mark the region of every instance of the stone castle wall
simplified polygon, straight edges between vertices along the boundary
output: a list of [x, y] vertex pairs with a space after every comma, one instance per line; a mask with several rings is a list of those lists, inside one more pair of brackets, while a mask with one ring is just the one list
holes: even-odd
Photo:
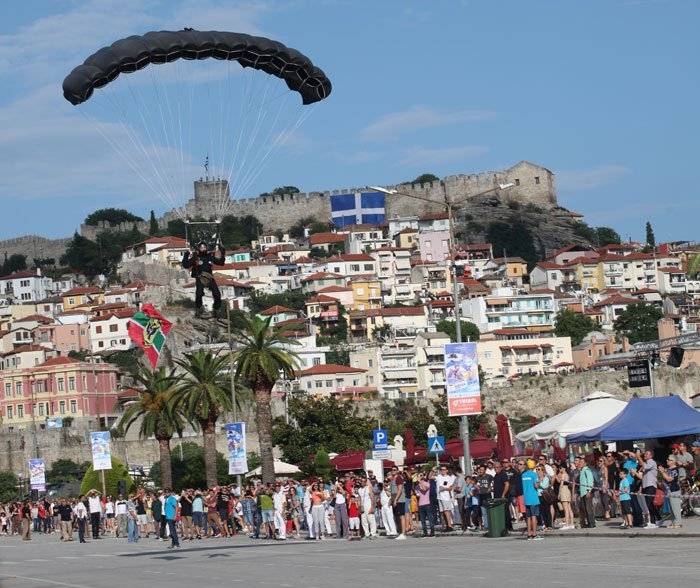
[[[517, 201], [523, 204], [532, 203], [547, 209], [557, 205], [557, 199], [554, 175], [546, 168], [526, 162], [521, 162], [505, 170], [472, 174], [448, 176], [441, 181], [422, 184], [403, 184], [390, 187], [400, 192], [436, 201], [436, 205], [404, 195], [387, 195], [386, 202], [387, 218], [402, 215], [415, 215], [443, 210], [445, 195], [453, 202], [469, 199], [485, 191], [498, 188], [499, 184], [511, 183], [517, 184], [507, 190], [496, 190], [487, 196], [498, 196], [504, 202]], [[171, 211], [162, 218], [162, 225], [181, 216], [210, 218], [228, 214], [239, 216], [254, 215], [261, 221], [265, 230], [286, 229], [302, 218], [312, 216], [322, 221], [327, 221], [331, 218], [330, 195], [367, 190], [367, 187], [340, 189], [321, 192], [313, 192], [237, 199], [230, 201], [227, 181], [206, 178], [194, 182], [195, 197], [180, 209]]]

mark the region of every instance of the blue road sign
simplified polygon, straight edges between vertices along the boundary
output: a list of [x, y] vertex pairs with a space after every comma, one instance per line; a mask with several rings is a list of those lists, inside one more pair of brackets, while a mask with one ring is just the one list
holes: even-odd
[[388, 429], [374, 429], [373, 432], [373, 450], [384, 450], [388, 449]]
[[439, 454], [445, 451], [445, 440], [444, 436], [438, 436], [434, 437], [428, 437], [428, 453], [433, 454]]

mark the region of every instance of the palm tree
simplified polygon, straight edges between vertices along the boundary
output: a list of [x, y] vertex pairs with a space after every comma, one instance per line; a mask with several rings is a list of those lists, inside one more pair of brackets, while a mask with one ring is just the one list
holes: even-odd
[[185, 424], [185, 420], [173, 404], [173, 396], [176, 389], [176, 381], [171, 370], [168, 374], [163, 366], [153, 372], [144, 366], [140, 366], [138, 370], [132, 374], [139, 396], [138, 400], [126, 402], [124, 411], [117, 425], [118, 430], [127, 431], [140, 417], [141, 421], [139, 435], [143, 439], [154, 435], [158, 443], [163, 487], [172, 488], [172, 467], [170, 449], [170, 441], [175, 434], [181, 435]]
[[263, 483], [274, 482], [274, 462], [272, 440], [271, 392], [277, 380], [281, 377], [294, 379], [298, 362], [296, 353], [286, 350], [299, 342], [286, 336], [288, 327], [270, 326], [271, 317], [265, 320], [255, 316], [251, 319], [246, 319], [244, 327], [236, 336], [241, 347], [235, 354], [236, 367], [235, 376], [237, 381], [253, 390], [256, 406], [256, 423], [259, 437]]
[[175, 403], [182, 410], [189, 420], [197, 423], [202, 431], [203, 437], [206, 480], [209, 487], [217, 485], [216, 460], [216, 446], [215, 431], [217, 421], [223, 413], [232, 410], [232, 401], [229, 389], [229, 359], [227, 355], [217, 355], [208, 350], [201, 349], [193, 353], [185, 355], [184, 359], [177, 360], [176, 364], [185, 371], [175, 395]]

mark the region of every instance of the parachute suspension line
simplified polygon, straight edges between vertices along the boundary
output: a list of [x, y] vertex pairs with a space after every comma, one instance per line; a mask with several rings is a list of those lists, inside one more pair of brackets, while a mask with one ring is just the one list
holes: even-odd
[[[155, 68], [149, 68], [151, 71], [151, 78], [160, 114], [164, 137], [167, 149], [167, 153], [171, 154], [174, 149], [174, 137], [170, 136], [174, 134], [174, 122], [170, 105], [166, 84], [157, 82]], [[177, 198], [177, 191], [173, 181], [173, 174], [169, 173], [167, 168], [163, 168], [163, 173], [167, 182], [168, 188], [173, 199]], [[161, 99], [161, 93], [165, 100], [165, 106], [168, 112], [166, 117]]]
[[168, 205], [175, 207], [175, 201], [171, 192], [168, 188], [168, 181], [162, 176], [165, 171], [165, 164], [163, 157], [162, 150], [158, 148], [158, 144], [154, 138], [154, 132], [144, 116], [144, 110], [150, 114], [150, 110], [138, 91], [132, 85], [129, 77], [125, 76], [127, 89], [136, 107], [147, 138], [150, 143], [150, 150], [143, 140], [130, 126], [123, 107], [115, 97], [108, 93], [104, 94], [121, 115], [122, 124], [125, 129], [135, 148], [140, 149], [143, 155], [144, 161], [148, 161], [161, 187], [162, 194], [161, 199]]
[[[219, 176], [221, 180], [224, 177], [228, 153], [231, 121], [231, 108], [225, 108], [224, 105], [228, 105], [231, 101], [232, 97], [232, 78], [231, 69], [232, 61], [226, 60], [226, 74], [225, 83], [221, 83], [220, 116], [222, 122], [220, 128], [220, 163]], [[229, 195], [224, 187], [223, 182], [218, 183], [219, 197], [216, 209], [218, 218], [223, 218], [223, 210], [229, 199]]]
[[[152, 189], [159, 198], [168, 205], [174, 205], [174, 201], [166, 189], [166, 184], [162, 178], [159, 171], [158, 166], [154, 164], [140, 136], [128, 123], [128, 119], [124, 111], [123, 105], [109, 92], [104, 92], [105, 99], [111, 106], [114, 112], [118, 116], [120, 126], [129, 140], [134, 150], [142, 152], [143, 160], [149, 162], [153, 168], [154, 172], [154, 177], [157, 178], [158, 183]], [[142, 168], [135, 162], [130, 166], [136, 169], [142, 178], [146, 173], [141, 172]], [[150, 134], [150, 130], [144, 121], [147, 133]], [[147, 182], [147, 185], [154, 186], [152, 182]], [[116, 143], [108, 139], [109, 143]], [[135, 98], [132, 91], [132, 96]]]
[[[267, 117], [267, 110], [261, 106], [258, 110], [258, 112], [254, 127], [244, 154], [240, 167], [241, 172], [236, 175], [236, 182], [240, 184], [239, 178], [245, 173], [246, 166], [253, 147], [256, 143], [263, 122]], [[261, 102], [264, 106], [269, 90], [269, 82], [266, 86]]]
[[[143, 172], [130, 155], [128, 150], [122, 147], [102, 129], [99, 122], [83, 110], [85, 109], [80, 109], [81, 114], [98, 132], [119, 157], [124, 160], [146, 185], [154, 193], [161, 198], [164, 198], [158, 187], [154, 185], [151, 181]], [[123, 127], [123, 123], [119, 123]]]
[[242, 185], [241, 190], [245, 192], [255, 182], [264, 169], [265, 165], [272, 154], [285, 144], [290, 137], [294, 134], [311, 115], [313, 111], [314, 105], [299, 108], [304, 108], [299, 114], [296, 120], [288, 125], [288, 127], [279, 134], [271, 143], [269, 147], [258, 163], [256, 168], [250, 172], [249, 176], [245, 184]]
[[248, 119], [252, 104], [253, 86], [254, 77], [252, 73], [248, 74], [244, 68], [243, 73], [244, 79], [244, 83], [241, 89], [241, 98], [239, 108], [239, 114], [237, 128], [237, 139], [230, 165], [226, 178], [229, 185], [230, 198], [226, 204], [226, 211], [228, 211], [231, 207], [236, 195], [231, 185], [231, 178], [239, 162], [239, 157], [242, 152], [241, 146], [247, 125]]

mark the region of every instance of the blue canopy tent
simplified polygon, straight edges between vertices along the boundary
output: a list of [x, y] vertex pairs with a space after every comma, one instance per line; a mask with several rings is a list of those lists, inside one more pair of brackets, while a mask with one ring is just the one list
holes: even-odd
[[592, 441], [613, 441], [636, 440], [687, 435], [700, 433], [700, 413], [688, 405], [679, 396], [668, 396], [649, 398], [633, 398], [619, 414], [603, 425], [590, 430], [566, 436], [567, 443], [582, 443]]

